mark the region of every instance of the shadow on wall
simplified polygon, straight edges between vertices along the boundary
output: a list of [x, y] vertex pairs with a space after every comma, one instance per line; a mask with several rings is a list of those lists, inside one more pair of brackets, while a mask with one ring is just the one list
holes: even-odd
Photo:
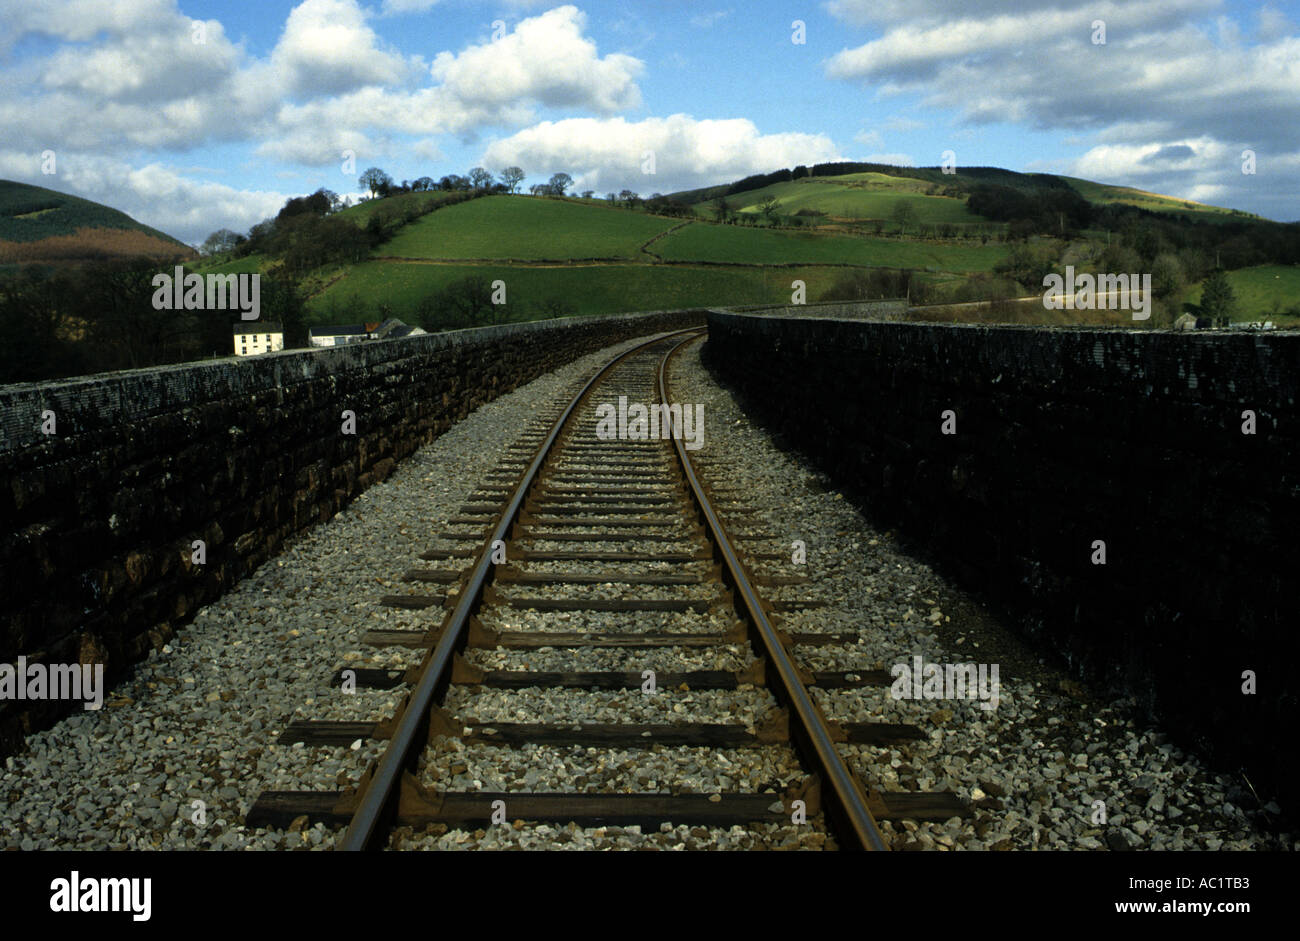
[[[1294, 814], [1300, 795], [1294, 750], [1285, 749], [1300, 701], [1300, 683], [1289, 665], [1300, 660], [1300, 599], [1292, 583], [1300, 558], [1294, 535], [1300, 522], [1300, 333], [1202, 335], [1167, 332], [874, 323], [755, 316], [712, 311], [704, 354], [711, 368], [744, 394], [756, 417], [807, 453], [842, 486], [861, 494], [874, 515], [930, 549], [950, 575], [1014, 613], [1023, 632], [1060, 654], [1078, 675], [1130, 692], [1179, 739], [1230, 772], [1245, 767], [1256, 786]], [[1257, 693], [1243, 694], [1245, 672], [1254, 671]]]

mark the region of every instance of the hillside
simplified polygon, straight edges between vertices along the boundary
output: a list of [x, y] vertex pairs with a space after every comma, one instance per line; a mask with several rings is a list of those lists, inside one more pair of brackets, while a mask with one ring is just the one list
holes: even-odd
[[164, 260], [193, 257], [194, 253], [190, 247], [162, 232], [137, 222], [123, 212], [95, 202], [41, 187], [0, 179], [0, 264], [51, 263], [76, 263], [142, 257]]
[[[796, 181], [779, 183], [725, 197], [732, 210], [744, 213], [760, 213], [759, 205], [768, 197], [780, 201], [782, 214], [794, 214], [802, 210], [810, 210], [834, 218], [848, 220], [890, 220], [895, 204], [902, 200], [912, 205], [918, 221], [924, 223], [973, 223], [986, 221], [967, 210], [964, 200], [957, 196], [927, 195], [937, 185], [921, 180], [873, 172], [831, 177], [805, 177]], [[712, 214], [712, 201], [693, 204], [697, 212], [703, 215]]]
[[[994, 309], [976, 302], [1037, 295], [1044, 271], [1081, 270], [1133, 270], [1160, 255], [1176, 268], [1151, 327], [1169, 322], [1200, 293], [1198, 286], [1221, 254], [1228, 269], [1276, 264], [1291, 248], [1260, 250], [1260, 245], [1295, 243], [1296, 228], [1217, 208], [1083, 180], [978, 166], [949, 176], [936, 168], [897, 168], [859, 164], [781, 171], [670, 198], [609, 200], [459, 192], [416, 192], [370, 200], [334, 215], [367, 231], [367, 243], [296, 268], [285, 252], [312, 259], [313, 226], [286, 228], [283, 238], [245, 246], [241, 257], [206, 259], [202, 270], [262, 272], [301, 279], [308, 322], [354, 322], [394, 316], [432, 329], [551, 316], [708, 305], [788, 304], [802, 281], [805, 300], [908, 294], [916, 305], [934, 305], [926, 316], [957, 320], [1011, 318], [1017, 322], [1134, 324], [1124, 311], [1048, 313], [1031, 302]], [[1257, 319], [1262, 311], [1283, 315], [1295, 305], [1290, 278], [1269, 276], [1267, 284], [1244, 281], [1237, 319]], [[1004, 210], [1018, 201], [1033, 208], [1037, 219], [1019, 227]], [[497, 281], [505, 286], [504, 304], [485, 299]], [[972, 211], [974, 196], [993, 192], [977, 204], [997, 219]]]
[[441, 208], [404, 226], [359, 264], [328, 266], [310, 277], [309, 318], [319, 321], [359, 319], [355, 311], [384, 308], [382, 312], [417, 322], [440, 293], [470, 277], [505, 281], [508, 301], [497, 314], [503, 318], [527, 318], [544, 312], [581, 314], [698, 305], [727, 305], [789, 302], [793, 281], [802, 280], [811, 299], [831, 288], [848, 270], [866, 267], [919, 268], [938, 280], [989, 271], [1008, 251], [1004, 245], [972, 242], [940, 246], [916, 240], [866, 237], [851, 232], [765, 229], [659, 216], [642, 210], [583, 200], [495, 195]]

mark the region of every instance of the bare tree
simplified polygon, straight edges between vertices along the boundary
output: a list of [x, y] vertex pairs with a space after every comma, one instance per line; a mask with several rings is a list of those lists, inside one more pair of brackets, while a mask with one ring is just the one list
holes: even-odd
[[519, 166], [510, 166], [501, 171], [500, 178], [502, 182], [507, 188], [508, 192], [515, 193], [518, 187], [525, 177], [524, 171]]

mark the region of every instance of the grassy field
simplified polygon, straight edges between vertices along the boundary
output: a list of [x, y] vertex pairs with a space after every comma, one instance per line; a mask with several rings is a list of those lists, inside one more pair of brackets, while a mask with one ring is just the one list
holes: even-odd
[[780, 263], [823, 264], [831, 263], [969, 272], [990, 271], [1007, 253], [1006, 246], [956, 243], [945, 244], [884, 238], [862, 238], [721, 225], [696, 222], [655, 243], [652, 249], [667, 260], [765, 264]]
[[309, 314], [313, 322], [354, 322], [357, 302], [372, 304], [381, 297], [391, 304], [394, 317], [412, 317], [418, 301], [469, 275], [506, 281], [508, 305], [516, 316], [525, 317], [533, 305], [553, 299], [562, 301], [579, 315], [711, 305], [740, 305], [790, 302], [792, 280], [804, 279], [809, 300], [816, 298], [844, 273], [841, 269], [812, 266], [786, 269], [730, 268], [696, 268], [680, 266], [620, 265], [536, 267], [476, 265], [427, 265], [372, 261], [347, 269], [347, 274], [309, 302]]
[[[1300, 325], [1300, 317], [1289, 317], [1284, 312], [1292, 308], [1300, 308], [1300, 266], [1258, 266], [1228, 272], [1227, 277], [1237, 301], [1236, 320], [1253, 321], [1271, 320], [1280, 325], [1293, 326]], [[1189, 292], [1188, 301], [1200, 304], [1202, 286], [1198, 285]], [[1275, 306], [1280, 313], [1275, 315]]]
[[640, 245], [678, 223], [673, 220], [606, 206], [524, 196], [489, 196], [441, 209], [408, 225], [392, 240], [375, 251], [376, 256], [433, 259], [497, 259], [550, 260], [594, 258], [624, 259], [637, 258]]
[[[955, 197], [927, 196], [924, 192], [933, 185], [923, 181], [877, 173], [861, 173], [834, 177], [805, 177], [798, 180], [776, 184], [726, 197], [733, 211], [758, 213], [758, 203], [771, 195], [780, 201], [779, 215], [792, 215], [802, 209], [816, 210], [835, 218], [861, 220], [890, 220], [896, 204], [902, 200], [912, 205], [918, 223], [975, 223], [987, 220], [968, 211], [964, 200]], [[712, 203], [704, 202], [695, 206], [698, 215], [712, 215]]]

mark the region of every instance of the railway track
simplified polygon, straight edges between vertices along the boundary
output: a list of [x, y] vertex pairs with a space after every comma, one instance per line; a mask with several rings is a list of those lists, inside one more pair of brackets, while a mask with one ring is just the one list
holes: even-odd
[[[678, 436], [632, 440], [598, 434], [601, 405], [674, 403], [667, 379], [671, 355], [701, 334], [685, 331], [636, 346], [611, 362], [554, 413], [537, 416], [422, 558], [428, 564], [406, 572], [412, 592], [384, 597], [380, 603], [442, 614], [430, 631], [372, 631], [364, 641], [426, 650], [421, 664], [408, 670], [340, 670], [334, 681], [374, 687], [411, 687], [395, 715], [377, 722], [297, 721], [279, 742], [341, 745], [368, 738], [388, 739], [387, 749], [353, 789], [335, 792], [274, 791], [261, 794], [245, 821], [249, 827], [282, 826], [300, 818], [348, 827], [339, 849], [384, 849], [394, 828], [519, 826], [543, 822], [589, 826], [682, 826], [724, 828], [793, 823], [825, 830], [827, 848], [885, 850], [876, 817], [948, 817], [966, 812], [949, 794], [883, 795], [868, 791], [840, 757], [839, 744], [891, 745], [922, 734], [908, 725], [828, 722], [808, 687], [889, 686], [890, 676], [871, 670], [812, 673], [798, 664], [800, 646], [858, 642], [858, 634], [787, 632], [781, 620], [817, 604], [816, 599], [766, 600], [765, 588], [806, 585], [785, 552], [772, 552], [773, 534], [757, 531], [742, 488], [711, 494], [692, 461], [690, 430], [676, 415]], [[463, 755], [484, 753], [510, 768], [511, 789], [450, 788], [446, 782], [467, 768]], [[715, 766], [703, 787], [672, 785], [638, 769], [636, 754]], [[582, 695], [593, 702], [599, 722], [551, 714], [547, 697]], [[537, 789], [538, 768], [573, 765], [565, 790]], [[738, 721], [702, 721], [684, 704], [705, 698]], [[743, 535], [729, 535], [726, 520], [745, 522]], [[520, 669], [487, 669], [483, 658]]]

